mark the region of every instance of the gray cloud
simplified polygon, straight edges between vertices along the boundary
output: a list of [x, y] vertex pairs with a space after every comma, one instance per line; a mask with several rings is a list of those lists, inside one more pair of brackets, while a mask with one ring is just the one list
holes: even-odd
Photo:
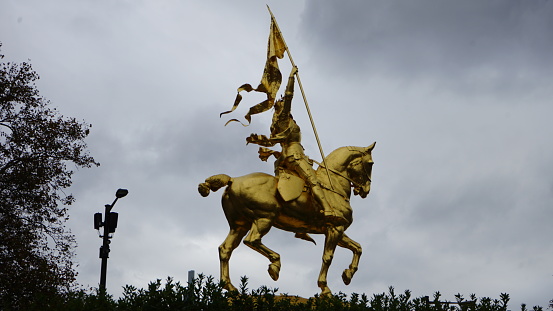
[[359, 74], [371, 76], [392, 76], [407, 80], [430, 79], [449, 88], [456, 87], [462, 92], [493, 89], [497, 92], [521, 92], [530, 88], [550, 86], [549, 81], [543, 81], [553, 70], [550, 50], [553, 46], [553, 39], [549, 32], [553, 25], [553, 7], [549, 1], [504, 1], [500, 2], [484, 1], [447, 1], [443, 2], [427, 1], [406, 2], [398, 1], [379, 2], [375, 1], [352, 1], [345, 3], [308, 1], [302, 22], [302, 36], [308, 44], [312, 54], [330, 73], [346, 71], [350, 74]]
[[[355, 221], [347, 233], [365, 247], [360, 269], [350, 286], [341, 285], [340, 275], [351, 259], [350, 251], [338, 249], [328, 278], [333, 291], [377, 293], [393, 284], [398, 292], [409, 289], [416, 295], [430, 295], [439, 289], [448, 300], [458, 293], [497, 297], [501, 291], [511, 293], [513, 310], [520, 303], [547, 305], [552, 281], [550, 240], [553, 193], [553, 148], [550, 142], [552, 40], [553, 7], [549, 1], [434, 1], [381, 2], [283, 1], [269, 3], [279, 22], [299, 70], [325, 153], [344, 145], [368, 145], [376, 140], [372, 192], [367, 199], [353, 198]], [[220, 191], [202, 199], [196, 191], [197, 184], [212, 174], [225, 173], [236, 177], [254, 171], [272, 172], [272, 164], [257, 160], [256, 146], [245, 146], [244, 138], [253, 132], [267, 134], [270, 115], [256, 116], [248, 129], [237, 124], [223, 125], [232, 116], [217, 116], [231, 107], [238, 85], [258, 82], [265, 59], [269, 16], [264, 5], [246, 0], [237, 2], [111, 3], [21, 2], [4, 3], [0, 13], [1, 50], [9, 60], [30, 60], [41, 76], [38, 89], [64, 114], [93, 124], [88, 146], [102, 167], [77, 171], [71, 191], [77, 198], [68, 224], [78, 238], [79, 282], [95, 286], [98, 282], [100, 241], [92, 228], [92, 214], [111, 202], [116, 188], [129, 188], [130, 194], [116, 204], [121, 220], [113, 241], [109, 265], [108, 289], [117, 296], [124, 283], [142, 287], [149, 281], [171, 275], [184, 282], [190, 269], [218, 277], [217, 248], [229, 230], [220, 207]], [[316, 280], [320, 264], [322, 237], [316, 237], [317, 246], [293, 238], [291, 233], [272, 230], [263, 240], [283, 258], [282, 278], [275, 284], [266, 273], [267, 260], [242, 245], [233, 254], [231, 273], [236, 283], [241, 275], [249, 275], [252, 287], [263, 285], [279, 287], [281, 292], [309, 296], [317, 292]], [[317, 160], [321, 158], [298, 92], [293, 114], [303, 129], [306, 153]], [[232, 117], [240, 117], [260, 98], [250, 93]], [[291, 68], [286, 59], [280, 62], [283, 73]]]

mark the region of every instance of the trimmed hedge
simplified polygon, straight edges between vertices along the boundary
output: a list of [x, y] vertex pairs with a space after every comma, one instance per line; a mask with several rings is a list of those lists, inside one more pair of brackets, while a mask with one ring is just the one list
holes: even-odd
[[[328, 297], [317, 296], [308, 299], [282, 294], [277, 294], [278, 289], [273, 289], [263, 286], [256, 290], [248, 289], [248, 278], [242, 277], [238, 292], [228, 292], [223, 290], [221, 284], [214, 281], [213, 277], [200, 274], [191, 286], [183, 285], [169, 277], [163, 284], [160, 279], [149, 283], [146, 289], [141, 289], [128, 285], [124, 287], [122, 297], [116, 300], [111, 296], [100, 293], [97, 289], [89, 291], [83, 290], [68, 293], [62, 298], [51, 300], [46, 299], [44, 303], [30, 306], [28, 310], [35, 310], [124, 311], [202, 310], [207, 311], [213, 310], [234, 311], [261, 310], [274, 311], [327, 310], [338, 311], [342, 310], [355, 311], [367, 310], [374, 311], [507, 311], [508, 294], [502, 292], [499, 299], [493, 299], [486, 297], [478, 298], [472, 293], [468, 299], [463, 298], [461, 294], [455, 295], [456, 303], [452, 304], [440, 302], [440, 293], [436, 292], [431, 300], [427, 297], [412, 298], [409, 289], [398, 295], [391, 286], [387, 293], [375, 294], [369, 297], [365, 294], [360, 295], [355, 292], [349, 296], [341, 292]], [[535, 306], [532, 310], [544, 310], [540, 306]], [[520, 310], [527, 311], [526, 305], [522, 305]], [[1, 310], [14, 310], [4, 306]]]

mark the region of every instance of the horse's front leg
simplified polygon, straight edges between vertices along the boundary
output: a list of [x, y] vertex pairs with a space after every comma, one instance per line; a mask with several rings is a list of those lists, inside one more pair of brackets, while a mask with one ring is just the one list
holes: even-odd
[[342, 277], [344, 284], [349, 285], [353, 276], [358, 269], [358, 266], [362, 251], [361, 245], [351, 239], [344, 233], [341, 240], [338, 242], [338, 246], [348, 249], [352, 251], [353, 255], [352, 261], [348, 268], [343, 271]]
[[341, 241], [344, 233], [344, 226], [338, 226], [334, 227], [330, 225], [327, 229], [325, 237], [325, 243], [323, 255], [322, 260], [322, 264], [318, 280], [318, 285], [321, 289], [321, 295], [330, 295], [331, 292], [327, 284], [327, 276], [328, 270], [331, 264], [337, 244]]

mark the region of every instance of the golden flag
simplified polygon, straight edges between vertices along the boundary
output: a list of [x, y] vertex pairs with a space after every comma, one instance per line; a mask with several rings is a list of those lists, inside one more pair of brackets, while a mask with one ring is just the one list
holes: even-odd
[[[246, 91], [248, 92], [253, 91], [262, 92], [267, 94], [267, 100], [264, 101], [250, 108], [249, 112], [245, 116], [245, 118], [250, 124], [251, 120], [251, 115], [257, 114], [269, 110], [274, 106], [276, 95], [280, 87], [282, 80], [282, 75], [279, 69], [277, 58], [282, 59], [286, 50], [286, 46], [280, 32], [273, 19], [271, 19], [271, 27], [268, 41], [267, 58], [261, 82], [255, 90], [250, 84], [245, 84], [239, 87], [237, 91], [238, 91], [234, 104], [231, 110], [221, 113], [220, 116], [231, 112], [235, 110], [239, 104], [242, 98], [240, 91]], [[228, 121], [225, 125], [233, 121], [241, 122], [237, 119], [233, 119]]]

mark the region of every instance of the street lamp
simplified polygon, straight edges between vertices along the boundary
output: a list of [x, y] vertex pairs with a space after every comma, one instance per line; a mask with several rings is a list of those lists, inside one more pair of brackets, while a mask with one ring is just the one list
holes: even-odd
[[118, 189], [115, 194], [116, 198], [111, 205], [107, 204], [105, 206], [105, 217], [103, 222], [102, 219], [102, 213], [94, 213], [94, 228], [99, 231], [102, 226], [103, 228], [103, 235], [99, 233], [99, 237], [103, 239], [103, 243], [100, 249], [99, 258], [103, 259], [102, 260], [101, 264], [100, 287], [100, 291], [105, 294], [106, 286], [107, 260], [109, 257], [110, 247], [109, 249], [110, 240], [108, 239], [112, 238], [109, 233], [114, 233], [117, 226], [118, 214], [115, 212], [111, 212], [111, 210], [114, 206], [118, 199], [125, 197], [128, 193], [128, 189]]

